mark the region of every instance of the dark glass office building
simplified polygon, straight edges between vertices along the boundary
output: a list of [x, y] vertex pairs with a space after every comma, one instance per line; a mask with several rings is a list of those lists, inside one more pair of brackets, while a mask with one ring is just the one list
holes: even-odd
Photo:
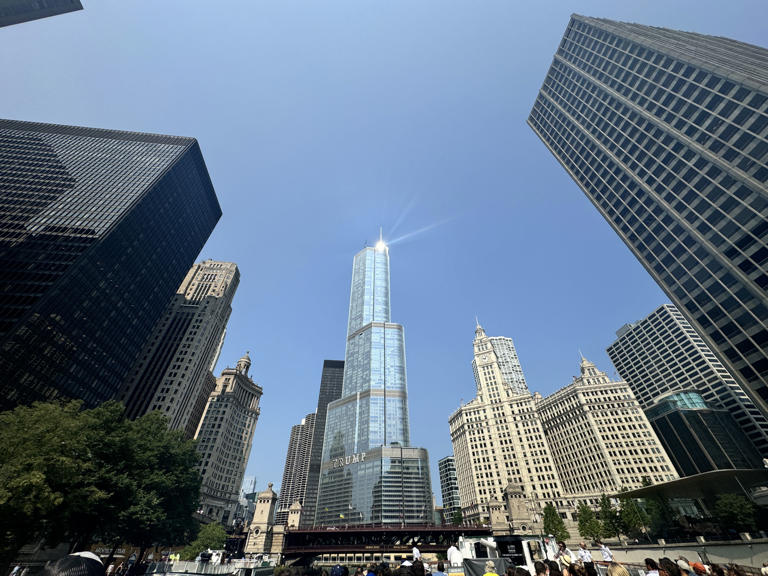
[[301, 526], [306, 527], [312, 527], [314, 523], [323, 446], [323, 442], [328, 404], [341, 398], [343, 384], [344, 360], [324, 360], [314, 426], [311, 449], [306, 491], [301, 519]]
[[768, 412], [768, 165], [768, 50], [729, 39], [573, 15], [527, 121], [618, 234], [763, 411]]
[[221, 211], [196, 139], [189, 138], [0, 120], [0, 410], [39, 400], [79, 398], [89, 407], [115, 397], [153, 328], [220, 217]]
[[728, 411], [723, 409], [714, 409], [707, 405], [702, 396], [694, 391], [679, 391], [662, 396], [644, 412], [678, 472], [682, 477], [720, 469], [732, 469], [763, 468], [761, 456]]
[[21, 23], [80, 10], [83, 8], [80, 0], [3, 0], [0, 4], [0, 27]]

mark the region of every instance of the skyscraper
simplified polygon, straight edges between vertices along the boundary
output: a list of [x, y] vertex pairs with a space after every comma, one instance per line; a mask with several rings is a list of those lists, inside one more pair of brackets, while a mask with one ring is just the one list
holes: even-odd
[[170, 427], [187, 431], [187, 437], [193, 437], [203, 413], [197, 412], [197, 419], [192, 417], [201, 398], [203, 405], [214, 388], [206, 385], [218, 359], [231, 310], [231, 304], [239, 282], [239, 271], [234, 263], [207, 260], [192, 266], [156, 326], [142, 353], [141, 357], [121, 391], [121, 399], [125, 403], [127, 416], [134, 418], [152, 410], [159, 410], [168, 417]]
[[458, 483], [456, 472], [454, 456], [448, 456], [438, 460], [438, 468], [439, 472], [444, 514], [447, 523], [453, 522], [455, 514], [461, 511]]
[[162, 313], [222, 214], [197, 141], [189, 138], [0, 120], [0, 410], [43, 399], [80, 398], [89, 407], [115, 397]]
[[303, 418], [300, 424], [293, 426], [291, 431], [282, 481], [275, 517], [275, 525], [286, 525], [290, 507], [296, 502], [303, 505], [305, 499], [313, 435], [315, 424], [315, 413], [310, 413]]
[[80, 10], [83, 8], [80, 0], [4, 0], [0, 5], [0, 27], [21, 23]]
[[764, 456], [768, 458], [768, 421], [749, 398], [683, 316], [672, 304], [665, 304], [640, 321], [623, 326], [617, 333], [617, 339], [607, 350], [609, 357], [621, 376], [629, 385], [643, 408], [648, 409], [659, 397], [675, 391], [696, 390], [713, 407], [718, 407], [729, 411], [755, 446]]
[[343, 383], [344, 361], [334, 360], [324, 360], [317, 406], [311, 449], [306, 491], [301, 519], [301, 527], [312, 527], [315, 522], [315, 514], [323, 450], [323, 444], [328, 404], [341, 398]]
[[625, 489], [640, 488], [645, 477], [655, 484], [675, 479], [677, 475], [670, 460], [627, 383], [620, 381], [613, 381], [593, 363], [582, 357], [579, 376], [571, 383], [545, 398], [537, 397], [537, 408], [564, 490], [569, 494], [598, 506], [601, 494], [613, 494]]
[[768, 193], [768, 89], [768, 53], [766, 49], [723, 38], [573, 15], [527, 121], [604, 217], [716, 354], [732, 375], [742, 383], [764, 413], [768, 413]]
[[[489, 502], [507, 502], [509, 520], [518, 531], [526, 531], [534, 523], [541, 520], [542, 510], [547, 503], [552, 503], [566, 514], [567, 503], [536, 407], [534, 398], [528, 390], [512, 340], [508, 338], [489, 337], [478, 323], [473, 344], [474, 354], [472, 364], [477, 390], [477, 396], [451, 415], [449, 421], [463, 520], [473, 522], [488, 522], [490, 518]], [[497, 349], [505, 356], [505, 364], [500, 359]], [[518, 506], [510, 506], [510, 501]]]
[[216, 381], [216, 387], [209, 398], [195, 437], [198, 441], [197, 449], [200, 455], [199, 467], [202, 478], [200, 510], [203, 515], [226, 526], [233, 521], [239, 498], [242, 482], [252, 445], [255, 428], [260, 413], [259, 402], [264, 390], [248, 375], [252, 363], [247, 352], [237, 363], [235, 368], [226, 367]]
[[698, 392], [691, 390], [683, 390], [666, 394], [656, 400], [645, 412], [647, 417], [680, 475], [685, 476], [721, 469], [763, 468], [762, 457], [727, 410], [710, 408]]
[[329, 404], [325, 429], [316, 516], [316, 525], [370, 524], [427, 524], [433, 517], [427, 450], [410, 446], [403, 326], [390, 322], [389, 252], [385, 243], [380, 239], [375, 247], [366, 247], [354, 257], [342, 397]]

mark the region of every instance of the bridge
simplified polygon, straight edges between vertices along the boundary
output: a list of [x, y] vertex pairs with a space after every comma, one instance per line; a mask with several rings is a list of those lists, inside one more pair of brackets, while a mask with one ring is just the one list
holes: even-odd
[[413, 547], [417, 546], [422, 553], [446, 553], [447, 549], [461, 537], [472, 538], [482, 538], [491, 536], [491, 527], [459, 526], [383, 526], [352, 527], [344, 528], [291, 529], [286, 530], [283, 548], [283, 558], [286, 563], [295, 564], [308, 564], [315, 560], [325, 564], [338, 563], [358, 563], [380, 561], [397, 562], [401, 556], [410, 556]]

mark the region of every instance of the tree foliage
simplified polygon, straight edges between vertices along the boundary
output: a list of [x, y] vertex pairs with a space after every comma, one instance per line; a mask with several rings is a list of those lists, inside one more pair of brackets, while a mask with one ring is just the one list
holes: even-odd
[[577, 508], [578, 531], [582, 537], [592, 540], [599, 540], [603, 531], [602, 523], [596, 517], [592, 509], [585, 503], [580, 502]]
[[134, 421], [125, 420], [120, 403], [109, 402], [91, 410], [83, 410], [80, 402], [73, 401], [64, 403], [37, 403], [0, 414], [0, 561], [10, 562], [24, 544], [43, 538], [51, 544], [69, 540], [75, 548], [87, 548], [95, 537], [109, 543], [126, 542], [142, 547], [154, 544], [180, 544], [192, 537], [197, 525], [192, 516], [196, 509], [201, 479], [195, 468], [197, 456], [193, 442], [184, 440], [180, 432], [168, 430], [165, 418], [156, 412]]
[[543, 510], [543, 529], [545, 533], [554, 536], [557, 541], [565, 541], [570, 538], [570, 534], [567, 529], [563, 520], [552, 503], [548, 503]]
[[599, 504], [599, 518], [603, 527], [602, 537], [608, 538], [613, 537], [619, 537], [622, 530], [622, 524], [619, 512], [613, 505], [610, 499], [602, 493]]
[[630, 537], [636, 538], [644, 533], [649, 524], [649, 519], [648, 515], [641, 505], [634, 499], [627, 496], [620, 496], [620, 516], [623, 532]]
[[747, 531], [756, 529], [755, 514], [755, 509], [753, 504], [742, 495], [727, 493], [718, 496], [715, 503], [713, 511], [715, 517], [724, 530], [733, 529], [737, 531]]
[[219, 549], [223, 549], [227, 539], [227, 534], [224, 528], [220, 524], [214, 523], [205, 525], [201, 528], [196, 539], [182, 550], [180, 556], [182, 560], [193, 560], [203, 551], [209, 549], [215, 550]]
[[463, 522], [463, 515], [461, 510], [456, 510], [453, 515], [452, 520], [452, 524], [458, 526], [462, 524]]

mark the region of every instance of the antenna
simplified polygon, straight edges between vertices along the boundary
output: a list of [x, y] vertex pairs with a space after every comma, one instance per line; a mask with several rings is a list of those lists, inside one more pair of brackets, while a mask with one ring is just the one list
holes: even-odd
[[382, 242], [383, 244], [383, 229], [381, 225], [380, 224], [380, 229], [379, 242]]

